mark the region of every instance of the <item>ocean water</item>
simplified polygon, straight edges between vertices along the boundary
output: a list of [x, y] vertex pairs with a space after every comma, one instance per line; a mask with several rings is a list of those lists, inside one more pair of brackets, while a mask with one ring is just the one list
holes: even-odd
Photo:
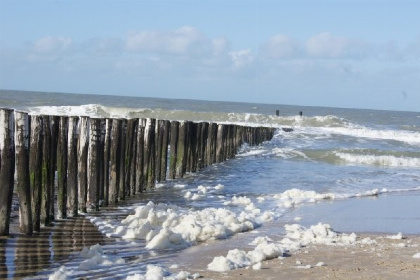
[[[225, 247], [227, 242], [218, 243], [212, 240], [230, 240], [229, 246], [245, 246], [256, 232], [277, 236], [282, 234], [282, 224], [297, 223], [308, 226], [321, 222], [330, 224], [336, 231], [351, 232], [370, 232], [420, 234], [420, 112], [406, 112], [316, 107], [307, 107], [272, 104], [259, 104], [131, 97], [9, 91], [0, 91], [0, 106], [26, 111], [32, 114], [86, 115], [96, 117], [155, 118], [159, 119], [203, 121], [273, 127], [278, 128], [273, 139], [257, 147], [243, 146], [236, 158], [220, 164], [216, 164], [180, 180], [170, 180], [161, 184], [141, 201], [117, 209], [118, 215], [96, 215], [87, 217], [107, 236], [141, 247], [138, 251], [176, 249], [179, 254], [185, 253], [182, 264], [190, 268], [196, 260], [188, 256], [200, 244]], [[156, 217], [154, 231], [164, 228], [163, 223], [170, 221], [180, 229], [176, 234], [163, 235], [142, 233], [143, 227], [139, 226], [135, 229], [129, 223], [136, 219], [137, 226], [145, 219], [140, 212], [146, 209]], [[199, 221], [208, 226], [206, 235], [202, 233], [195, 235], [180, 226], [187, 215], [191, 219], [190, 224]], [[203, 217], [209, 217], [216, 222], [220, 215], [222, 220], [228, 217], [250, 223], [240, 223], [240, 228], [234, 227], [235, 221], [219, 228]], [[164, 263], [167, 258], [158, 256], [157, 263]], [[128, 269], [121, 277], [133, 273], [134, 269]], [[293, 128], [292, 132], [282, 131], [284, 127]], [[173, 213], [170, 219], [162, 213]], [[280, 116], [275, 115], [276, 110], [280, 111]], [[126, 258], [131, 255], [120, 253]]]

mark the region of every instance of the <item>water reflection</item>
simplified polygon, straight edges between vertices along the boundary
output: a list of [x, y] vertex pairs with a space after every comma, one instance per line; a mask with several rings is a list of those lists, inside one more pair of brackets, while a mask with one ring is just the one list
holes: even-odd
[[49, 267], [57, 267], [82, 250], [84, 246], [89, 246], [97, 244], [105, 244], [106, 240], [98, 231], [96, 227], [83, 217], [78, 217], [65, 220], [56, 221], [54, 226], [45, 227], [40, 230], [42, 231], [31, 236], [27, 236], [14, 233], [8, 237], [0, 237], [0, 279], [16, 279], [29, 276], [40, 275], [47, 273], [45, 269]]

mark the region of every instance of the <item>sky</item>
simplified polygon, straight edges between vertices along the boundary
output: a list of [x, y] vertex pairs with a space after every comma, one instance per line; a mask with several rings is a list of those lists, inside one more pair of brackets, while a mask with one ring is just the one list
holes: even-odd
[[296, 105], [412, 111], [420, 112], [420, 1], [395, 0], [391, 1], [334, 0], [257, 1], [223, 0], [142, 0], [71, 0], [39, 1], [0, 0], [0, 89], [118, 95]]

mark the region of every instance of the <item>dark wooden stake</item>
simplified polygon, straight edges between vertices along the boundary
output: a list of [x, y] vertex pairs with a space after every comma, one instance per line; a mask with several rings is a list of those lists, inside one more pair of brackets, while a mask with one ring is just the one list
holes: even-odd
[[43, 136], [43, 118], [38, 115], [30, 116], [30, 136], [29, 159], [30, 185], [31, 193], [32, 219], [32, 225], [34, 231], [40, 231], [40, 219], [41, 215], [40, 210], [42, 194], [41, 188], [42, 182], [42, 150], [43, 142], [42, 144]]
[[156, 179], [155, 175], [156, 161], [156, 155], [155, 134], [156, 120], [154, 119], [148, 118], [146, 124], [145, 128], [144, 143], [144, 173], [146, 185], [146, 189], [154, 188]]
[[120, 159], [119, 180], [119, 186], [118, 199], [120, 200], [124, 200], [125, 198], [126, 193], [125, 176], [127, 167], [126, 156], [126, 149], [127, 127], [127, 121], [126, 119], [122, 119], [121, 127], [121, 131], [119, 147], [120, 152], [119, 153]]
[[104, 206], [108, 206], [109, 204], [109, 196], [110, 174], [110, 161], [111, 135], [112, 123], [112, 119], [107, 119], [105, 120], [104, 153], [104, 167], [103, 165], [104, 171], [103, 170], [104, 176], [103, 197], [104, 202]]
[[138, 124], [137, 133], [137, 137], [136, 164], [136, 181], [135, 179], [136, 186], [136, 193], [138, 193], [143, 192], [145, 187], [144, 180], [143, 171], [144, 173], [144, 133], [145, 129], [144, 127], [143, 120], [139, 120]]
[[32, 235], [33, 231], [32, 221], [31, 200], [29, 176], [29, 117], [27, 113], [15, 111], [15, 139], [16, 159], [17, 191], [19, 198], [19, 210], [20, 230], [23, 234]]
[[14, 128], [14, 111], [10, 109], [0, 109], [0, 236], [5, 236], [9, 235], [10, 225], [10, 219], [12, 202], [14, 185], [15, 157]]
[[109, 199], [109, 203], [114, 204], [118, 203], [119, 181], [120, 157], [119, 153], [120, 153], [119, 145], [120, 141], [121, 133], [121, 119], [113, 119], [112, 122], [111, 136], [110, 159], [110, 178]]
[[186, 134], [187, 122], [184, 121], [179, 124], [178, 136], [177, 149], [176, 170], [176, 178], [182, 178], [185, 173], [186, 167], [186, 163], [187, 151], [185, 146], [186, 142], [186, 138], [187, 136]]
[[67, 203], [67, 157], [68, 153], [67, 149], [68, 145], [68, 117], [64, 116], [60, 117], [59, 130], [58, 144], [57, 153], [57, 178], [58, 182], [57, 195], [57, 219], [63, 219], [67, 218], [67, 213], [66, 209]]
[[67, 183], [68, 189], [67, 212], [68, 216], [72, 217], [76, 217], [78, 214], [78, 169], [77, 150], [78, 128], [78, 117], [69, 117], [68, 124], [68, 176]]
[[83, 213], [87, 212], [86, 204], [87, 202], [87, 197], [88, 175], [88, 157], [89, 137], [90, 121], [89, 117], [83, 116], [79, 118], [79, 126], [78, 149], [78, 210]]
[[55, 186], [58, 185], [58, 179], [56, 183], [57, 160], [58, 148], [59, 130], [60, 116], [51, 116], [51, 145], [50, 149], [51, 153], [50, 156], [51, 161], [50, 172], [50, 181], [49, 185], [51, 201], [50, 206], [49, 216], [50, 221], [55, 221], [55, 216], [56, 211], [55, 209], [56, 205], [55, 200]]
[[54, 183], [54, 178], [53, 174], [55, 170], [51, 171], [53, 165], [51, 157], [52, 152], [51, 151], [51, 116], [42, 116], [43, 120], [43, 130], [42, 165], [42, 186], [41, 193], [42, 191], [41, 200], [41, 224], [46, 226], [50, 224], [50, 217], [49, 212], [51, 208], [51, 205], [53, 202], [51, 195], [51, 188], [54, 188], [54, 185], [50, 182]]
[[177, 121], [173, 121], [171, 122], [170, 131], [170, 146], [169, 167], [169, 178], [171, 179], [175, 179], [176, 177], [176, 172], [177, 152], [178, 135], [179, 131], [179, 122]]
[[101, 133], [101, 119], [95, 119], [91, 118], [90, 121], [90, 128], [88, 156], [88, 180], [87, 197], [87, 201], [86, 206], [88, 210], [95, 211], [99, 211], [99, 190], [100, 168], [99, 149]]

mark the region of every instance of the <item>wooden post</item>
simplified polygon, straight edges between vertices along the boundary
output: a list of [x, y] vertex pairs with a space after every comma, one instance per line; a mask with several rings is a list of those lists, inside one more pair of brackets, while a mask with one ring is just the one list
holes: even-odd
[[154, 119], [148, 118], [146, 124], [145, 128], [144, 143], [144, 174], [146, 182], [146, 188], [155, 188], [155, 179], [156, 155], [155, 136], [155, 132], [156, 120]]
[[98, 184], [98, 190], [99, 206], [102, 206], [104, 202], [104, 190], [105, 180], [104, 175], [105, 177], [104, 166], [105, 155], [104, 153], [105, 139], [106, 129], [105, 124], [106, 126], [106, 119], [102, 118], [101, 117], [99, 127], [100, 133], [98, 145], [98, 177], [99, 175]]
[[77, 142], [78, 134], [78, 117], [69, 117], [68, 124], [68, 174], [67, 183], [68, 189], [67, 212], [68, 216], [72, 217], [76, 217], [78, 214], [78, 186], [77, 182], [78, 178]]
[[87, 212], [86, 206], [87, 200], [88, 171], [88, 157], [89, 137], [90, 121], [89, 117], [81, 116], [79, 122], [79, 126], [78, 149], [78, 210], [83, 213]]
[[67, 153], [68, 141], [68, 117], [64, 116], [60, 116], [59, 129], [58, 141], [57, 156], [57, 178], [58, 182], [57, 195], [57, 219], [65, 219], [67, 216], [66, 210], [67, 202], [67, 159], [68, 151]]
[[196, 124], [191, 122], [192, 121], [187, 121], [186, 124], [186, 141], [185, 145], [186, 153], [186, 171], [185, 169], [184, 174], [187, 172], [195, 172], [194, 167], [195, 158], [196, 142], [197, 142], [196, 135]]
[[200, 137], [200, 149], [198, 155], [198, 164], [197, 168], [200, 169], [201, 169], [207, 166], [206, 154], [208, 134], [209, 132], [209, 123], [207, 122], [202, 122], [201, 125], [200, 134], [199, 139]]
[[119, 200], [124, 200], [125, 198], [126, 193], [125, 176], [127, 163], [126, 160], [126, 149], [127, 127], [127, 121], [126, 119], [122, 119], [121, 127], [121, 131], [119, 147], [120, 151], [119, 156], [120, 156], [119, 183], [119, 189], [118, 196]]
[[0, 236], [4, 236], [9, 235], [10, 225], [10, 219], [14, 185], [15, 157], [14, 128], [14, 111], [11, 109], [0, 109]]
[[169, 141], [170, 125], [170, 121], [166, 120], [165, 119], [163, 126], [163, 138], [161, 150], [161, 159], [160, 176], [159, 181], [165, 181], [167, 176], [168, 156], [168, 145]]
[[33, 231], [32, 220], [31, 201], [29, 177], [29, 118], [27, 113], [15, 111], [15, 138], [16, 160], [17, 184], [17, 191], [19, 199], [19, 210], [20, 230], [23, 234], [32, 235]]
[[87, 199], [87, 203], [86, 205], [87, 209], [94, 211], [99, 211], [99, 189], [100, 161], [99, 149], [101, 133], [101, 119], [95, 119], [91, 118], [90, 121], [90, 133], [89, 137], [88, 160], [88, 178]]
[[158, 182], [165, 181], [166, 179], [167, 160], [168, 148], [169, 132], [170, 122], [165, 120], [159, 120], [157, 128], [156, 147], [157, 152], [156, 159], [156, 179]]
[[130, 196], [132, 192], [131, 180], [132, 164], [134, 155], [133, 151], [134, 147], [134, 137], [136, 129], [136, 121], [133, 119], [128, 119], [127, 122], [126, 143], [125, 148], [126, 146], [125, 157], [125, 184], [124, 182], [125, 188], [125, 196]]
[[179, 128], [179, 122], [177, 121], [173, 121], [171, 122], [170, 133], [170, 149], [169, 170], [169, 178], [171, 179], [175, 179], [176, 177], [176, 171], [177, 151], [178, 136]]
[[159, 183], [160, 182], [161, 164], [161, 160], [163, 136], [164, 128], [163, 129], [164, 121], [162, 120], [158, 120], [157, 123], [155, 132], [156, 138], [155, 137], [156, 154], [156, 158], [155, 156], [156, 162], [156, 166], [155, 173], [156, 179]]
[[131, 166], [129, 183], [130, 189], [130, 195], [132, 195], [136, 194], [136, 173], [139, 171], [136, 169], [137, 159], [137, 139], [139, 119], [133, 119], [132, 122], [133, 122], [132, 135], [132, 144], [131, 153], [130, 158], [131, 156], [131, 161], [130, 168]]
[[119, 152], [120, 154], [120, 148], [119, 142], [120, 144], [121, 130], [121, 123], [122, 123], [120, 119], [113, 119], [112, 122], [111, 136], [110, 159], [110, 178], [109, 199], [109, 203], [114, 204], [118, 202], [119, 182], [120, 157]]
[[136, 147], [137, 145], [136, 156], [136, 179], [135, 181], [136, 185], [135, 190], [136, 188], [136, 193], [139, 193], [144, 191], [144, 178], [143, 174], [144, 170], [144, 127], [143, 120], [139, 120], [138, 124], [137, 133], [137, 142]]
[[224, 149], [225, 131], [225, 125], [219, 123], [217, 133], [216, 152], [216, 162], [219, 163], [224, 161]]
[[235, 135], [235, 125], [232, 125], [232, 124], [228, 126], [228, 141], [227, 139], [228, 145], [228, 150], [227, 157], [230, 159], [235, 157], [235, 141], [234, 143]]
[[179, 124], [178, 136], [177, 149], [176, 171], [176, 178], [182, 178], [185, 173], [186, 167], [186, 158], [187, 154], [186, 153], [187, 151], [185, 146], [186, 142], [186, 136], [187, 138], [186, 131], [187, 125], [185, 121], [184, 121]]
[[243, 143], [242, 140], [243, 127], [241, 126], [237, 126], [236, 128], [235, 139], [235, 143], [236, 149], [235, 153], [237, 153], [239, 148], [240, 148]]
[[50, 224], [50, 212], [51, 206], [54, 202], [51, 196], [51, 189], [54, 188], [54, 179], [55, 167], [52, 172], [53, 166], [51, 155], [52, 155], [51, 148], [52, 150], [51, 131], [51, 116], [43, 116], [43, 139], [42, 156], [43, 154], [42, 163], [42, 186], [41, 193], [42, 191], [41, 200], [41, 223], [46, 226]]
[[[50, 149], [51, 153], [50, 156], [51, 161], [50, 176], [50, 181], [49, 185], [50, 189], [50, 196], [51, 200], [50, 207], [49, 216], [50, 221], [55, 221], [55, 202], [54, 204], [55, 196], [56, 177], [57, 165], [58, 143], [59, 134], [59, 130], [60, 116], [51, 116], [51, 145]], [[58, 186], [58, 180], [57, 183]]]
[[206, 155], [207, 161], [207, 165], [211, 165], [215, 163], [216, 161], [216, 147], [217, 137], [218, 125], [215, 123], [210, 123], [209, 125], [207, 141], [207, 151]]
[[110, 175], [110, 162], [111, 140], [112, 119], [107, 118], [105, 121], [105, 128], [104, 149], [104, 167], [103, 165], [104, 170], [103, 172], [104, 176], [103, 197], [104, 202], [104, 206], [108, 206], [109, 204], [109, 197]]
[[38, 115], [34, 115], [29, 117], [30, 123], [30, 135], [29, 158], [29, 163], [31, 199], [32, 213], [32, 225], [34, 231], [40, 231], [40, 211], [42, 192], [41, 193], [42, 175], [42, 152], [43, 128], [42, 117]]

